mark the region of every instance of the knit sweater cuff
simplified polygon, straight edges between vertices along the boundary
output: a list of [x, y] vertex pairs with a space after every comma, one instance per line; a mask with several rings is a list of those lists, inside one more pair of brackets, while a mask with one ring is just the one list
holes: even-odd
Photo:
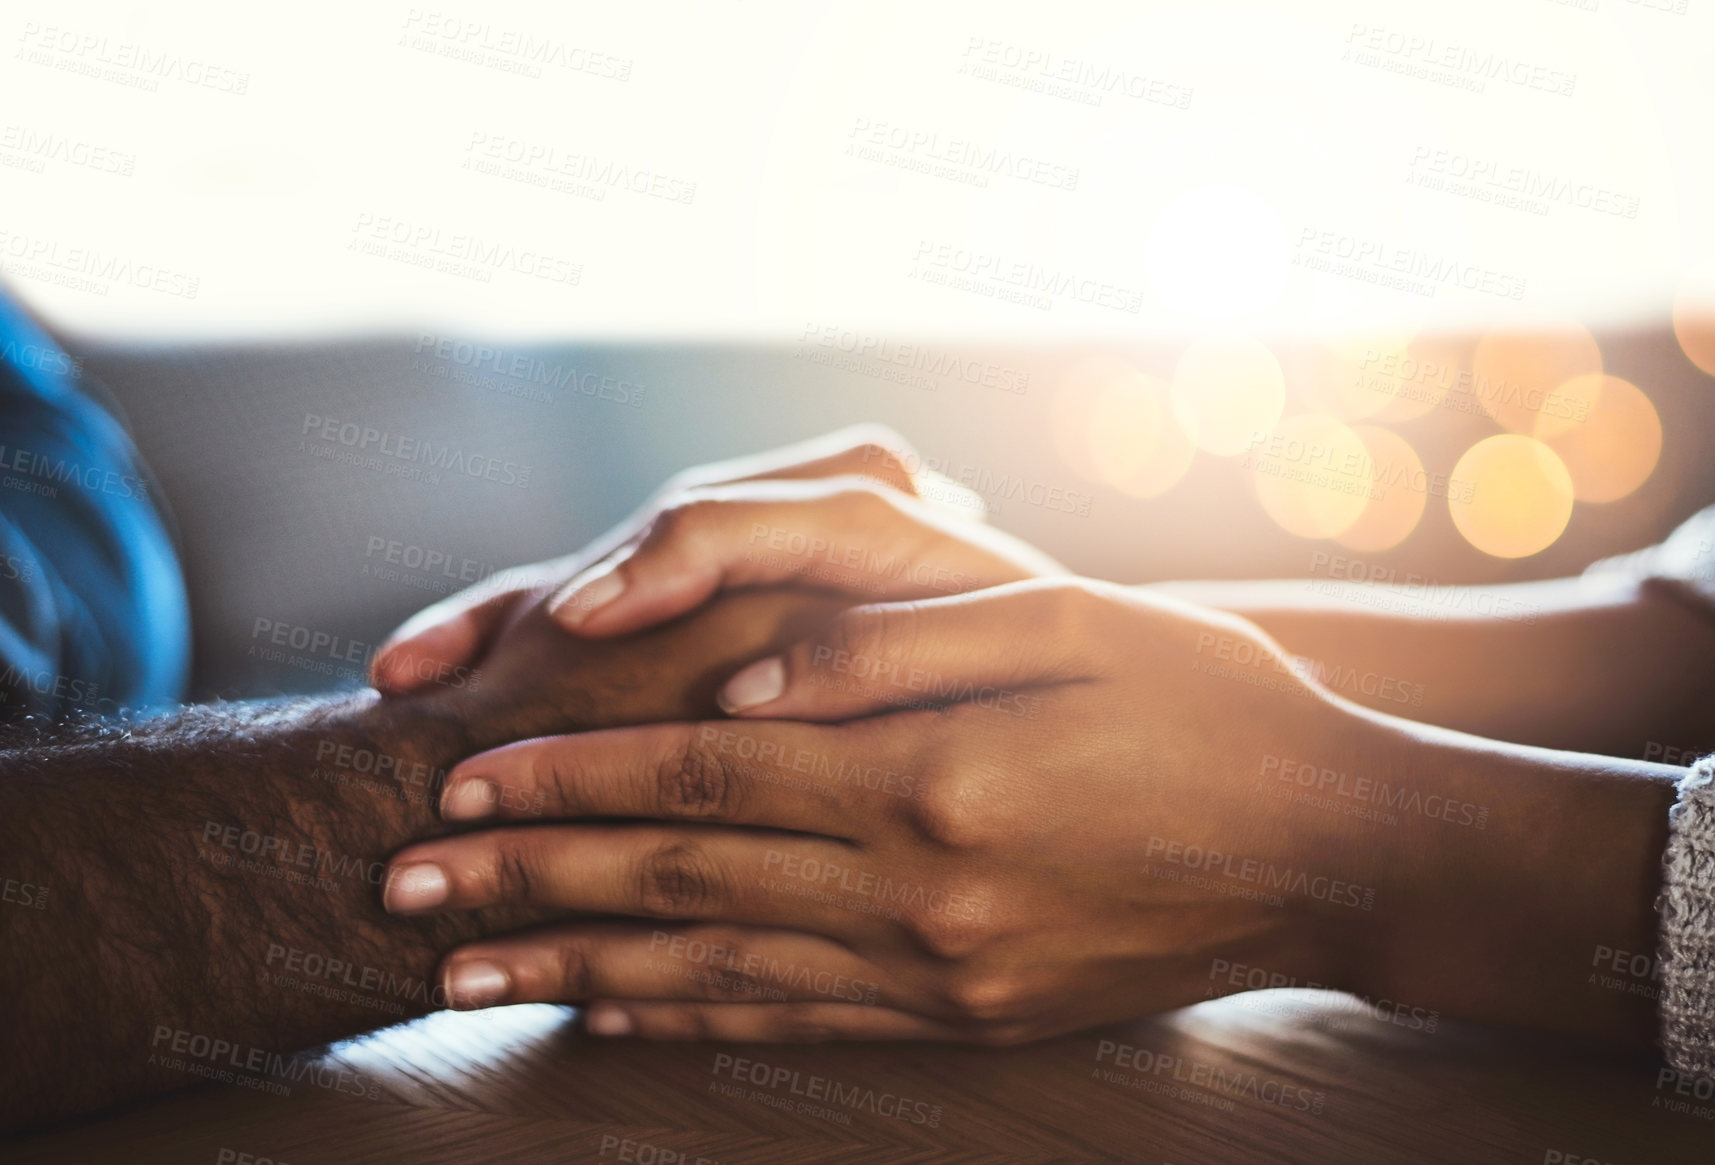
[[1660, 951], [1662, 1047], [1670, 1063], [1681, 1072], [1715, 1076], [1715, 755], [1700, 760], [1679, 783], [1679, 799], [1670, 811], [1669, 837], [1663, 860], [1663, 886], [1656, 905], [1662, 922]]

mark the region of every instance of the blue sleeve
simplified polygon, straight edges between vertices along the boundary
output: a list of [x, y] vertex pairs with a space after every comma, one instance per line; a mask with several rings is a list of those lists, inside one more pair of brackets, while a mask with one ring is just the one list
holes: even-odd
[[189, 609], [179, 563], [137, 452], [121, 424], [87, 390], [80, 367], [17, 305], [0, 293], [0, 697], [7, 705], [49, 714], [162, 706], [183, 698], [189, 666]]

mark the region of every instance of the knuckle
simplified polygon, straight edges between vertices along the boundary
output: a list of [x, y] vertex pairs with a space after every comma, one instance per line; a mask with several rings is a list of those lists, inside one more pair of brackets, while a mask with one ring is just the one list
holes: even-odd
[[861, 465], [872, 472], [883, 471], [899, 467], [901, 463], [901, 451], [878, 434], [872, 434], [870, 439], [862, 440], [851, 449], [851, 456]]
[[958, 850], [979, 849], [994, 841], [1003, 823], [997, 821], [993, 806], [982, 788], [983, 782], [959, 775], [930, 780], [922, 798], [908, 803], [913, 826], [922, 837], [943, 847]]
[[878, 447], [891, 452], [898, 451], [910, 451], [913, 447], [897, 430], [881, 422], [871, 421], [854, 427], [849, 431], [852, 448]]
[[884, 527], [896, 523], [905, 513], [902, 502], [905, 495], [888, 483], [865, 478], [840, 491], [837, 498], [849, 509], [851, 520], [868, 531], [873, 527]]
[[870, 425], [854, 436], [853, 441], [838, 459], [840, 464], [863, 476], [882, 481], [897, 488], [914, 493], [915, 489], [911, 468], [918, 458], [910, 443], [893, 430], [877, 425]]
[[665, 813], [708, 818], [730, 819], [735, 815], [741, 783], [740, 775], [725, 758], [702, 743], [696, 730], [692, 728], [661, 763], [657, 776], [657, 790], [660, 806]]
[[533, 902], [540, 881], [538, 856], [533, 845], [527, 838], [519, 836], [506, 836], [499, 841], [495, 849], [492, 866], [496, 897], [498, 901]]
[[645, 543], [657, 545], [682, 539], [707, 526], [720, 502], [712, 497], [693, 490], [680, 492], [665, 500], [652, 519]]
[[865, 642], [864, 618], [858, 613], [865, 608], [851, 608], [834, 617], [830, 622], [823, 638], [824, 646], [835, 654], [857, 655]]
[[867, 678], [886, 680], [890, 661], [909, 659], [914, 654], [916, 627], [918, 616], [913, 603], [884, 603], [851, 608], [837, 616], [830, 625], [825, 643], [837, 659], [843, 653], [854, 678]]
[[1077, 636], [1093, 616], [1098, 608], [1100, 599], [1085, 586], [1073, 581], [1055, 581], [1042, 589], [1043, 601], [1047, 608], [1047, 616], [1055, 630], [1057, 637]]
[[644, 857], [640, 870], [641, 901], [645, 910], [654, 915], [666, 917], [696, 917], [708, 913], [718, 901], [719, 877], [707, 855], [696, 847], [683, 842], [675, 841], [660, 845]]
[[1011, 973], [988, 970], [974, 970], [954, 977], [947, 987], [947, 1002], [963, 1019], [986, 1023], [992, 1023], [1016, 1018], [1025, 1002], [1022, 983]]
[[545, 797], [553, 799], [554, 808], [562, 813], [575, 816], [581, 807], [577, 766], [562, 761], [557, 748], [543, 747], [535, 750], [531, 755], [529, 771], [533, 791]]
[[[938, 909], [930, 905], [915, 908], [903, 921], [912, 940], [925, 952], [935, 957], [954, 960], [970, 958], [990, 943], [995, 929], [986, 912], [968, 908], [952, 909], [951, 899], [946, 907]], [[962, 900], [967, 908], [971, 899], [966, 898]]]
[[590, 998], [594, 992], [593, 974], [588, 949], [582, 942], [569, 940], [560, 944], [556, 954], [558, 977], [560, 984], [560, 998], [570, 1000], [581, 1000]]
[[1112, 601], [1110, 597], [1080, 580], [1056, 580], [1037, 585], [1020, 608], [1021, 622], [1041, 645], [1039, 664], [1054, 659], [1068, 660], [1092, 652], [1105, 652], [1113, 649], [1112, 629], [1106, 617]]

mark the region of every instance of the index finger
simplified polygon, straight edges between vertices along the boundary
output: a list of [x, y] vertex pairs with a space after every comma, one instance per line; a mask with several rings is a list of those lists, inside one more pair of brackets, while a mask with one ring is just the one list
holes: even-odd
[[728, 714], [769, 720], [846, 721], [880, 712], [971, 703], [1033, 716], [1030, 689], [1091, 679], [1107, 665], [1107, 657], [1124, 646], [1114, 641], [1112, 621], [1100, 618], [1117, 588], [1101, 588], [1085, 580], [1036, 579], [945, 598], [863, 605], [836, 614], [818, 634], [799, 641], [782, 653], [756, 661], [730, 677], [716, 699]]
[[533, 816], [685, 819], [786, 829], [858, 842], [872, 836], [894, 801], [920, 799], [925, 788], [922, 774], [908, 772], [909, 742], [870, 726], [843, 728], [793, 723], [719, 721], [618, 728], [517, 742], [471, 758], [452, 769], [442, 794], [441, 813], [448, 820], [514, 819]]

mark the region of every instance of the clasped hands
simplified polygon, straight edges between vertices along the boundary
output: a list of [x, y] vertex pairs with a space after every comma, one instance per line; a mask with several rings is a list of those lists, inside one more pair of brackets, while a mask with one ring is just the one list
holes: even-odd
[[[1288, 672], [1265, 685], [1238, 683], [1210, 668], [1210, 643], [1248, 643], [1269, 659], [1281, 652], [1245, 620], [1067, 573], [1045, 555], [976, 519], [955, 486], [906, 472], [911, 456], [890, 434], [861, 431], [680, 477], [585, 557], [550, 563], [442, 602], [406, 623], [375, 660], [376, 686], [402, 698], [438, 669], [468, 665], [547, 673], [584, 644], [705, 617], [724, 595], [750, 604], [763, 624], [796, 601], [779, 644], [714, 669], [687, 658], [681, 686], [713, 685], [719, 707], [700, 719], [640, 723], [661, 713], [620, 711], [613, 727], [520, 740], [467, 758], [447, 775], [439, 812], [462, 830], [394, 854], [384, 902], [393, 913], [420, 914], [512, 903], [552, 912], [555, 922], [466, 944], [445, 956], [440, 973], [456, 1007], [542, 1001], [584, 1003], [592, 1034], [734, 1040], [941, 1039], [1010, 1044], [1161, 1010], [1206, 997], [1212, 957], [1246, 958], [1304, 979], [1336, 984], [1349, 972], [1350, 904], [1308, 894], [1269, 898], [1207, 862], [1212, 853], [1273, 870], [1304, 867], [1310, 854], [1359, 885], [1365, 859], [1328, 827], [1292, 819], [1259, 794], [1258, 758], [1324, 738], [1349, 709]], [[638, 707], [695, 708], [692, 696]]]

